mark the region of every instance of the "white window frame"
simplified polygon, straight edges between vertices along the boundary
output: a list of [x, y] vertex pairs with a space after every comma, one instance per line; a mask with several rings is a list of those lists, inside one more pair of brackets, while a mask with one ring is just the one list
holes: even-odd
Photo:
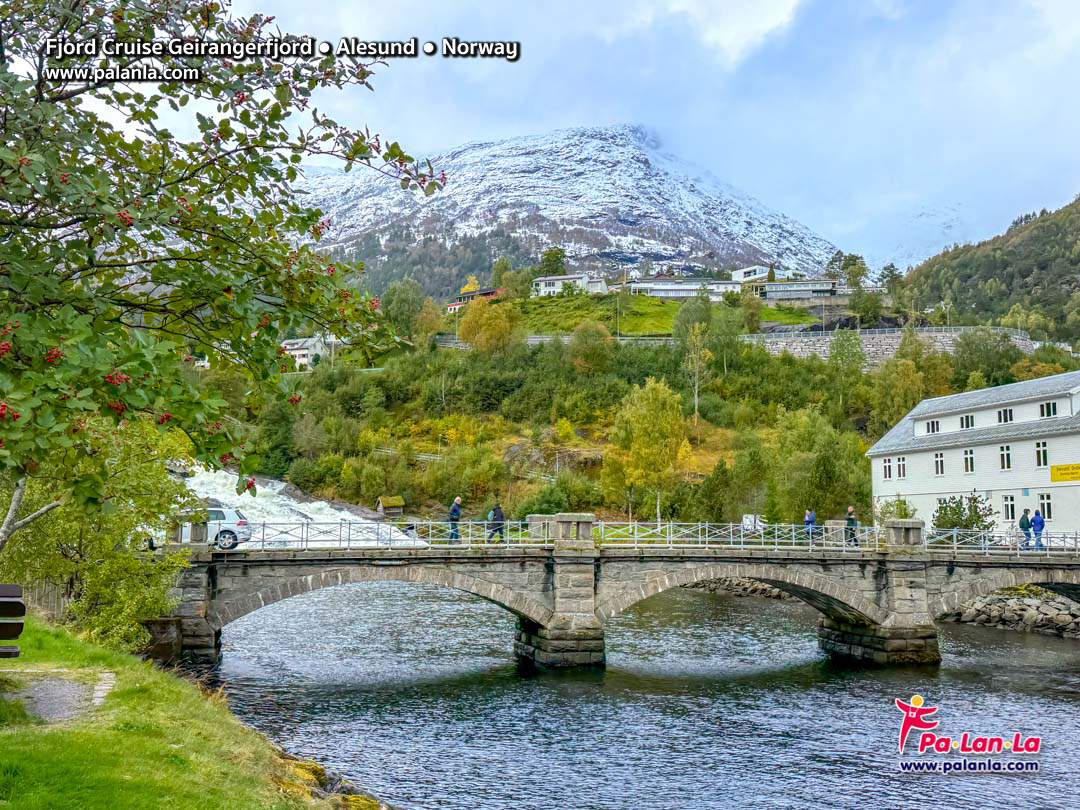
[[1040, 403], [1040, 418], [1052, 418], [1057, 416], [1057, 401], [1048, 401], [1046, 402]]
[[960, 426], [961, 430], [974, 429], [974, 414], [965, 414], [960, 417]]
[[936, 420], [928, 420], [926, 423], [925, 432], [928, 434], [935, 434], [940, 432], [940, 421], [935, 419]]
[[1037, 498], [1039, 505], [1039, 510], [1045, 522], [1049, 522], [1052, 520], [1053, 510], [1052, 493], [1048, 492], [1037, 493]]
[[1003, 408], [998, 410], [997, 414], [998, 416], [998, 424], [1006, 424], [1014, 422], [1013, 408]]
[[973, 474], [975, 471], [975, 466], [974, 451], [971, 447], [963, 451], [964, 465], [964, 470], [965, 474]]
[[999, 453], [1000, 471], [1008, 471], [1012, 469], [1011, 460], [1011, 445], [1001, 445], [999, 448]]
[[906, 479], [906, 456], [900, 456], [896, 458], [897, 475], [897, 479]]
[[1002, 501], [1003, 507], [1003, 519], [1010, 521], [1014, 521], [1016, 518], [1016, 507], [1015, 496], [1011, 495], [1003, 495]]
[[1036, 468], [1045, 468], [1049, 466], [1048, 461], [1048, 443], [1045, 441], [1037, 441], [1035, 444], [1035, 464]]
[[883, 458], [883, 480], [892, 480], [892, 458]]
[[942, 476], [945, 474], [944, 465], [944, 452], [938, 452], [934, 454], [934, 470], [936, 476]]

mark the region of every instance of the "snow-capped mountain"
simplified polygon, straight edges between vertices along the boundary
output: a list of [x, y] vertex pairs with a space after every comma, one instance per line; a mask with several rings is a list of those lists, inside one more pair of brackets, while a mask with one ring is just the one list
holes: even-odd
[[978, 241], [991, 235], [983, 233], [976, 227], [971, 212], [961, 203], [926, 206], [895, 218], [883, 219], [881, 225], [888, 231], [868, 236], [868, 245], [863, 248], [868, 265], [876, 271], [891, 262], [902, 270], [919, 265], [925, 260], [954, 245]]
[[771, 262], [780, 267], [817, 272], [837, 248], [804, 226], [688, 163], [662, 151], [658, 139], [640, 126], [577, 128], [495, 142], [467, 144], [431, 158], [434, 165], [448, 174], [447, 188], [431, 197], [401, 191], [396, 184], [370, 171], [357, 170], [347, 174], [323, 168], [312, 168], [298, 185], [308, 204], [321, 208], [331, 219], [330, 243], [375, 268], [392, 260], [382, 254], [407, 225], [410, 245], [431, 237], [447, 248], [497, 232], [516, 241], [524, 253], [535, 257], [552, 245], [564, 247], [571, 265], [606, 270], [636, 265], [643, 260], [685, 272]]

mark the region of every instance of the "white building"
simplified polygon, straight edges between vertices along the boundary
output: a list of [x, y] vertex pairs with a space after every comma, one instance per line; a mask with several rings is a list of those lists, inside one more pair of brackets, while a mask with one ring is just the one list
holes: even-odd
[[686, 299], [694, 297], [700, 290], [705, 289], [713, 302], [720, 302], [725, 291], [737, 293], [741, 290], [740, 282], [702, 278], [680, 277], [658, 277], [629, 281], [621, 286], [630, 293], [668, 299]]
[[[767, 279], [770, 271], [769, 266], [759, 265], [751, 266], [732, 271], [731, 276], [732, 280], [741, 283], [756, 281], [763, 281]], [[807, 274], [800, 271], [791, 271], [780, 268], [774, 268], [774, 276], [777, 280], [794, 279], [807, 279]]]
[[975, 493], [988, 498], [996, 512], [996, 527], [1002, 529], [1014, 527], [1025, 509], [1040, 510], [1046, 521], [1046, 532], [1080, 532], [1080, 370], [1019, 383], [924, 400], [867, 452], [872, 462], [872, 484], [875, 503], [901, 497], [916, 508], [916, 517], [930, 523], [941, 499]]
[[597, 278], [582, 274], [569, 274], [554, 276], [539, 277], [533, 280], [533, 296], [553, 296], [559, 294], [563, 289], [564, 285], [571, 285], [586, 293], [593, 294], [603, 294], [608, 292], [606, 281], [602, 278]]
[[312, 364], [315, 356], [319, 356], [320, 361], [329, 361], [335, 352], [341, 352], [347, 345], [341, 340], [328, 336], [317, 336], [285, 340], [281, 344], [282, 349], [293, 359], [297, 369], [308, 369]]

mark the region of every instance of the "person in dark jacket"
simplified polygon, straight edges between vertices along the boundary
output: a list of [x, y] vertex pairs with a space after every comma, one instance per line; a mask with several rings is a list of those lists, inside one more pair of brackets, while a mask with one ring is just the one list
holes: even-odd
[[500, 505], [496, 503], [488, 516], [489, 522], [489, 533], [487, 539], [489, 543], [497, 532], [499, 536], [499, 542], [504, 542], [504, 527], [505, 517]]
[[458, 525], [461, 518], [461, 496], [455, 498], [449, 512], [449, 524], [450, 528], [449, 543], [456, 544], [460, 542], [459, 526]]
[[847, 546], [859, 547], [856, 531], [858, 524], [858, 519], [853, 505], [849, 505], [846, 517], [846, 536]]
[[1025, 550], [1030, 549], [1031, 533], [1031, 520], [1029, 516], [1029, 511], [1031, 510], [1025, 508], [1019, 521], [1018, 525], [1025, 538], [1021, 548]]
[[1044, 518], [1039, 510], [1035, 510], [1030, 526], [1035, 538], [1035, 550], [1044, 550], [1045, 548], [1042, 542], [1042, 536], [1045, 524]]

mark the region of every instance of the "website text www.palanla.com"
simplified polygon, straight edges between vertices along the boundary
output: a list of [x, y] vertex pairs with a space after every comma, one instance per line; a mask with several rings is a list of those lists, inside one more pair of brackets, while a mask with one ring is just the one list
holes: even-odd
[[201, 69], [188, 67], [180, 68], [147, 64], [125, 66], [118, 65], [105, 67], [84, 65], [80, 66], [47, 67], [43, 69], [44, 78], [49, 81], [72, 81], [100, 83], [105, 82], [168, 82], [177, 81], [186, 82], [199, 81], [201, 77]]
[[920, 772], [946, 774], [955, 773], [999, 772], [1004, 773], [1038, 772], [1040, 768], [1040, 763], [1036, 761], [1011, 760], [963, 758], [954, 760], [900, 760], [898, 764], [901, 771], [908, 772]]

